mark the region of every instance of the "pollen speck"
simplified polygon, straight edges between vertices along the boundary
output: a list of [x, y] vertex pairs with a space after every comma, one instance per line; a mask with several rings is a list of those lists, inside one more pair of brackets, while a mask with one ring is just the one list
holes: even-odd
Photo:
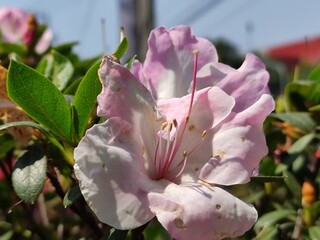
[[217, 204], [216, 207], [216, 209], [221, 209], [221, 205], [219, 204]]
[[189, 126], [189, 131], [192, 131], [195, 127], [193, 124]]
[[244, 142], [246, 140], [245, 137], [241, 137], [242, 142]]
[[185, 224], [184, 223], [181, 218], [176, 218], [174, 221], [175, 226], [178, 228], [186, 228]]

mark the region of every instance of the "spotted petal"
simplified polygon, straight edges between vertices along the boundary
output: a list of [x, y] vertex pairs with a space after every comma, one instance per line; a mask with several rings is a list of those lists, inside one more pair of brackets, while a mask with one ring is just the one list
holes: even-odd
[[197, 183], [186, 185], [177, 185], [166, 181], [162, 181], [164, 189], [160, 192], [150, 192], [148, 195], [151, 210], [156, 214], [158, 220], [166, 229], [173, 238], [179, 240], [210, 239], [217, 240], [229, 237], [236, 237], [241, 235], [250, 229], [257, 219], [257, 213], [254, 207], [243, 202], [220, 188], [207, 186]]
[[119, 118], [111, 118], [104, 123], [92, 127], [86, 134], [77, 147], [74, 152], [75, 164], [74, 168], [76, 176], [79, 181], [81, 191], [88, 204], [100, 221], [108, 224], [118, 229], [130, 229], [138, 227], [144, 224], [153, 218], [154, 214], [149, 210], [147, 196], [144, 189], [149, 185], [150, 180], [146, 175], [142, 159], [142, 148], [133, 133], [130, 125]]
[[200, 178], [208, 182], [225, 185], [239, 184], [249, 182], [253, 172], [258, 166], [261, 159], [267, 154], [268, 150], [263, 131], [263, 122], [268, 114], [274, 109], [274, 101], [270, 95], [264, 94], [256, 103], [241, 113], [229, 117], [218, 129], [213, 136], [212, 144], [213, 152], [212, 156], [200, 171]]

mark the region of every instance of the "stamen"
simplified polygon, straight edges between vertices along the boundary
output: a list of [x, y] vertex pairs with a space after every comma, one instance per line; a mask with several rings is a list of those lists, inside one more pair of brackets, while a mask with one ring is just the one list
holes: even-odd
[[[167, 163], [165, 169], [167, 171], [169, 168], [172, 162], [182, 143], [184, 134], [186, 130], [187, 125], [189, 121], [190, 116], [193, 104], [195, 92], [196, 90], [196, 79], [198, 60], [199, 50], [195, 50], [193, 51], [194, 57], [194, 64], [193, 73], [192, 90], [189, 108], [187, 116], [186, 116], [182, 131], [179, 137], [179, 140], [177, 140], [178, 136], [176, 136], [175, 140], [174, 147], [171, 148], [172, 153], [171, 151], [170, 157], [166, 160], [166, 162]], [[178, 130], [177, 133], [178, 135]]]
[[193, 51], [194, 57], [194, 62], [193, 75], [193, 79], [192, 83], [193, 83], [192, 87], [191, 98], [188, 114], [189, 117], [190, 115], [193, 104], [195, 91], [196, 89], [196, 78], [198, 63], [199, 50], [195, 50]]
[[[196, 87], [196, 77], [198, 65], [198, 60], [199, 50], [193, 50], [194, 60], [193, 75], [192, 86], [192, 90], [191, 94], [190, 103], [187, 115], [184, 122], [183, 121], [182, 128], [179, 135], [177, 119], [175, 119], [170, 123], [166, 122], [161, 125], [161, 132], [169, 126], [167, 130], [166, 148], [162, 156], [161, 146], [162, 136], [160, 136], [159, 144], [157, 144], [155, 157], [154, 162], [156, 165], [157, 161], [158, 150], [160, 149], [160, 156], [158, 165], [159, 165], [157, 178], [159, 179], [162, 178], [169, 169], [183, 141], [184, 134], [185, 134], [190, 117], [191, 112], [193, 105], [195, 95]], [[185, 167], [188, 155], [185, 150], [183, 153], [183, 158], [177, 166], [178, 168], [182, 163], [182, 167], [179, 171], [174, 178], [176, 178], [181, 175]], [[173, 142], [170, 141], [170, 132], [174, 126], [176, 130], [175, 136]], [[206, 133], [205, 131], [201, 134], [202, 140]]]
[[179, 164], [178, 166], [181, 165], [182, 162], [183, 164], [180, 170], [171, 180], [172, 180], [178, 177], [182, 174], [184, 169], [186, 165], [188, 153], [185, 151], [183, 153], [183, 159]]

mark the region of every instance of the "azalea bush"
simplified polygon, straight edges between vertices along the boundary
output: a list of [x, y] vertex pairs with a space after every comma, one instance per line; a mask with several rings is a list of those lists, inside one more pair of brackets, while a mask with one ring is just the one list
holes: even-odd
[[[30, 29], [30, 14], [19, 9], [0, 9], [0, 53], [3, 65], [0, 69], [0, 108], [1, 126], [0, 144], [1, 192], [0, 239], [188, 239], [317, 239], [319, 232], [318, 159], [320, 155], [318, 136], [319, 87], [320, 71], [316, 68], [307, 76], [308, 80], [289, 82], [283, 95], [269, 92], [270, 75], [264, 63], [255, 54], [247, 53], [240, 68], [234, 68], [219, 61], [217, 50], [210, 41], [194, 35], [188, 26], [179, 26], [169, 29], [158, 27], [150, 33], [146, 60], [142, 63], [134, 58], [122, 59], [130, 45], [123, 34], [117, 50], [91, 59], [82, 60], [72, 51], [73, 43], [53, 47], [50, 40], [38, 51], [47, 32], [36, 24]], [[31, 43], [25, 40], [31, 34]]]

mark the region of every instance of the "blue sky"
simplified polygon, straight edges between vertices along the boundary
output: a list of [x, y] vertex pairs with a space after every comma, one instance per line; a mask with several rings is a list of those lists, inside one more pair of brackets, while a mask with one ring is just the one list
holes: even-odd
[[[163, 25], [169, 28], [176, 25], [183, 24], [191, 25], [194, 32], [198, 35], [214, 39], [221, 37], [228, 39], [244, 52], [254, 49], [264, 49], [288, 42], [310, 38], [320, 35], [319, 14], [320, 0], [240, 0], [236, 1], [232, 0], [154, 0], [155, 20], [155, 26]], [[119, 4], [117, 0], [0, 0], [0, 6], [14, 6], [23, 8], [36, 14], [40, 21], [48, 24], [53, 30], [55, 35], [54, 44], [59, 44], [77, 40], [79, 44], [75, 50], [83, 57], [95, 56], [103, 51], [101, 18], [105, 20], [105, 26], [107, 51], [113, 51], [119, 38]]]

